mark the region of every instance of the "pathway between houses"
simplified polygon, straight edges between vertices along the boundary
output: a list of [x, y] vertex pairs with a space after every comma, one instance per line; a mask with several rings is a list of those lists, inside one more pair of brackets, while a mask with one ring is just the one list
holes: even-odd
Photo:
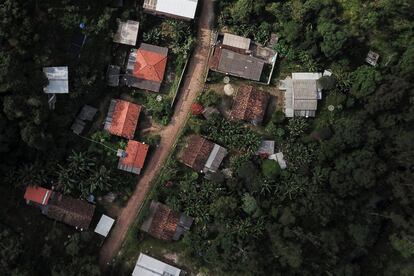
[[144, 173], [139, 179], [134, 192], [130, 198], [126, 206], [122, 209], [114, 227], [101, 249], [100, 254], [100, 262], [101, 268], [104, 272], [108, 265], [118, 253], [121, 247], [128, 230], [134, 221], [147, 195], [151, 188], [154, 179], [158, 174], [166, 160], [181, 130], [184, 126], [192, 104], [195, 100], [198, 92], [202, 90], [204, 83], [204, 73], [209, 53], [211, 33], [211, 28], [214, 15], [213, 0], [202, 0], [203, 6], [200, 14], [198, 30], [197, 46], [192, 56], [188, 67], [187, 74], [179, 95], [171, 122], [166, 128], [161, 131], [161, 141], [159, 146], [155, 151], [152, 157], [146, 165]]

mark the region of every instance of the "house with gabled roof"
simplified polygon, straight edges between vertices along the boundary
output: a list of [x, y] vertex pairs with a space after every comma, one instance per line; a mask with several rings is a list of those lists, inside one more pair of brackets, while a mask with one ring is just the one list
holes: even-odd
[[179, 240], [182, 235], [190, 229], [194, 219], [188, 216], [183, 213], [179, 213], [174, 211], [166, 205], [159, 202], [152, 201], [150, 206], [149, 213], [142, 225], [140, 229], [145, 232], [149, 234], [155, 238], [168, 241], [175, 240]]
[[126, 75], [124, 76], [124, 80], [127, 86], [134, 87], [159, 93], [166, 69], [168, 52], [168, 48], [142, 43], [138, 49], [132, 49], [129, 56], [127, 66]]
[[118, 164], [118, 169], [122, 170], [136, 174], [140, 174], [145, 162], [149, 147], [149, 145], [132, 140], [129, 140], [126, 148], [124, 154], [120, 156]]
[[144, 0], [143, 7], [145, 12], [150, 13], [156, 15], [160, 15], [180, 19], [189, 20], [194, 19], [197, 7], [198, 0]]
[[35, 205], [46, 206], [48, 203], [53, 191], [39, 186], [27, 186], [25, 191], [24, 198], [26, 200], [27, 204], [31, 204]]
[[81, 231], [88, 229], [93, 217], [95, 209], [95, 205], [89, 203], [83, 200], [77, 199], [62, 195], [56, 192], [51, 198], [48, 205], [42, 210], [43, 214], [50, 218], [64, 223], [68, 225], [72, 226]]
[[138, 122], [141, 110], [141, 106], [137, 104], [123, 100], [117, 99], [112, 99], [109, 108], [108, 113], [104, 125], [104, 129], [110, 133], [110, 134], [120, 136], [129, 139], [133, 139]]
[[191, 135], [186, 139], [186, 143], [178, 155], [179, 161], [191, 168], [199, 172], [206, 173], [204, 174], [217, 172], [220, 165], [228, 152], [225, 148], [206, 139], [201, 136], [197, 135]]
[[247, 121], [255, 125], [261, 124], [263, 120], [268, 104], [270, 98], [268, 93], [262, 91], [255, 87], [248, 85], [244, 85], [239, 88], [235, 97], [233, 103], [232, 107], [230, 111], [230, 119], [235, 120]]
[[285, 91], [284, 98], [284, 112], [286, 117], [315, 117], [316, 112], [317, 108], [317, 101], [322, 99], [322, 88], [318, 82], [318, 80], [322, 77], [322, 73], [292, 73], [292, 77], [288, 77], [280, 82], [279, 86], [279, 90]]

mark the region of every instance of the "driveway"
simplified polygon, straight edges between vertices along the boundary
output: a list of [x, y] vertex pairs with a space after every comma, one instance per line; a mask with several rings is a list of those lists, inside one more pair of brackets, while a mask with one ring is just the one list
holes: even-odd
[[155, 179], [163, 166], [185, 123], [192, 104], [195, 101], [199, 91], [203, 90], [205, 69], [208, 61], [208, 56], [210, 44], [212, 20], [214, 15], [213, 0], [204, 0], [199, 2], [203, 5], [200, 14], [198, 30], [197, 45], [189, 63], [185, 80], [179, 93], [171, 123], [160, 132], [161, 140], [160, 144], [147, 164], [144, 173], [140, 176], [135, 189], [126, 206], [122, 209], [114, 227], [101, 249], [100, 256], [100, 264], [102, 270], [106, 270], [107, 267], [118, 253], [121, 247], [128, 230], [134, 221], [147, 195], [151, 189]]

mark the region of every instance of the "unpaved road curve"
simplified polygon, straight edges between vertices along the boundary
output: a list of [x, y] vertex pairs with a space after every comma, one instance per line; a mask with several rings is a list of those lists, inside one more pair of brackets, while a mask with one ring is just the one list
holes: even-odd
[[144, 172], [139, 179], [134, 192], [130, 198], [126, 206], [122, 209], [114, 227], [102, 247], [100, 253], [100, 264], [102, 271], [105, 271], [108, 265], [118, 253], [121, 247], [128, 230], [134, 221], [143, 203], [146, 196], [150, 190], [154, 179], [158, 174], [166, 160], [181, 130], [184, 126], [192, 104], [196, 99], [198, 92], [202, 90], [205, 68], [208, 58], [210, 44], [212, 20], [214, 15], [213, 0], [202, 0], [202, 8], [198, 24], [198, 29], [197, 46], [190, 60], [180, 93], [175, 108], [171, 123], [160, 133], [161, 137], [161, 141], [159, 146], [155, 151], [147, 164]]

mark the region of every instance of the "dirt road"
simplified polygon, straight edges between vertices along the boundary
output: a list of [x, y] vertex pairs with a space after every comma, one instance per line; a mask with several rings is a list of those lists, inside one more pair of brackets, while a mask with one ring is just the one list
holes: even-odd
[[180, 92], [179, 96], [171, 122], [161, 133], [161, 141], [159, 146], [146, 166], [144, 173], [139, 179], [134, 192], [127, 204], [122, 210], [111, 233], [107, 238], [100, 252], [100, 264], [103, 271], [117, 254], [121, 247], [128, 230], [134, 221], [143, 203], [146, 196], [150, 190], [154, 179], [157, 175], [165, 162], [171, 149], [176, 141], [181, 130], [185, 125], [187, 116], [191, 108], [191, 104], [195, 101], [197, 94], [203, 87], [204, 70], [207, 62], [210, 44], [211, 34], [211, 27], [214, 14], [213, 5], [213, 0], [201, 0], [202, 8], [200, 14], [198, 31], [197, 46], [188, 65], [186, 77]]

